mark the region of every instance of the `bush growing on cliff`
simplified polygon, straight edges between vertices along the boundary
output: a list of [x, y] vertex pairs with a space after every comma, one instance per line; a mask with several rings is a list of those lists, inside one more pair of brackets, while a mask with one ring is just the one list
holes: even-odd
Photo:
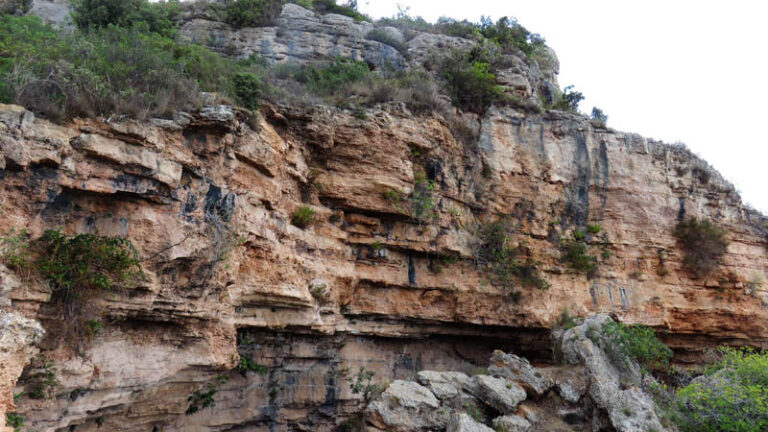
[[526, 253], [524, 246], [511, 247], [509, 244], [511, 240], [502, 220], [480, 226], [478, 234], [479, 242], [476, 253], [477, 263], [488, 271], [490, 282], [507, 287], [510, 298], [519, 300], [521, 294], [515, 290], [513, 285], [516, 282], [523, 286], [541, 289], [547, 289], [551, 286], [541, 275], [535, 262], [529, 257], [525, 257], [525, 261], [521, 262], [517, 259]]
[[295, 79], [304, 84], [311, 90], [321, 95], [329, 96], [340, 90], [342, 86], [362, 80], [370, 73], [370, 69], [365, 63], [338, 57], [328, 64], [309, 65], [298, 70], [294, 75]]
[[719, 352], [721, 358], [705, 370], [704, 374], [676, 392], [678, 416], [675, 420], [681, 432], [740, 432], [768, 430], [768, 353], [752, 351], [747, 349], [722, 348]]
[[199, 46], [176, 41], [156, 33], [147, 33], [137, 28], [124, 28], [111, 25], [82, 32], [63, 33], [54, 29], [33, 16], [15, 17], [6, 15], [0, 17], [0, 100], [19, 104], [55, 120], [64, 120], [73, 116], [126, 115], [140, 119], [155, 115], [167, 114], [174, 110], [192, 109], [198, 105], [199, 91], [219, 91], [225, 94], [232, 94], [231, 77], [236, 68], [228, 61]]
[[585, 235], [582, 231], [575, 230], [572, 238], [561, 241], [560, 248], [562, 252], [561, 261], [565, 262], [572, 268], [589, 276], [593, 274], [597, 267], [597, 257], [588, 254], [588, 247], [585, 241]]
[[706, 219], [701, 220], [692, 217], [677, 223], [674, 232], [684, 253], [683, 266], [696, 277], [703, 277], [709, 274], [719, 266], [720, 258], [725, 254], [729, 243], [727, 239], [725, 230]]
[[475, 60], [471, 52], [455, 51], [441, 58], [438, 65], [441, 77], [444, 81], [446, 90], [451, 99], [456, 106], [464, 110], [482, 114], [494, 103], [502, 99], [503, 91], [501, 87], [496, 84], [496, 78], [492, 71], [489, 63]]
[[32, 6], [33, 0], [7, 0], [0, 4], [0, 14], [13, 14], [22, 15], [26, 13], [30, 10]]
[[172, 37], [176, 34], [176, 21], [179, 10], [179, 3], [175, 1], [162, 1], [151, 3], [146, 0], [71, 0], [73, 21], [79, 29], [86, 30], [102, 29], [111, 25], [127, 28], [137, 28], [143, 31], [153, 32]]
[[672, 351], [657, 338], [653, 330], [649, 327], [641, 325], [628, 326], [622, 323], [610, 320], [604, 323], [600, 329], [590, 329], [588, 336], [608, 353], [614, 363], [620, 366], [626, 366], [626, 359], [630, 358], [636, 361], [647, 370], [666, 370], [672, 357]]
[[285, 1], [281, 0], [224, 0], [211, 6], [221, 20], [237, 28], [246, 27], [257, 27], [273, 25], [280, 12]]
[[25, 422], [25, 418], [21, 415], [14, 413], [6, 413], [5, 426], [13, 428], [13, 432], [20, 432], [22, 427]]

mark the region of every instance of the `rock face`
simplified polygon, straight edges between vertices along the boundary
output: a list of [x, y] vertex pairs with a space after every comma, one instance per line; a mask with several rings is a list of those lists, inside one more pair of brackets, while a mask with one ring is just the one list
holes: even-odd
[[[652, 325], [676, 352], [676, 362], [696, 361], [703, 349], [725, 343], [768, 348], [768, 295], [761, 287], [768, 261], [766, 218], [743, 206], [735, 189], [687, 149], [592, 125], [583, 116], [555, 111], [534, 114], [509, 107], [491, 108], [480, 120], [480, 140], [469, 145], [455, 139], [442, 117], [416, 117], [396, 104], [368, 110], [364, 121], [345, 109], [266, 107], [258, 116], [213, 102], [199, 111], [146, 122], [79, 119], [57, 126], [17, 106], [0, 105], [0, 234], [25, 228], [34, 239], [48, 229], [126, 237], [136, 246], [146, 278], [88, 301], [104, 326], [99, 332], [65, 337], [62, 322], [44, 282], [0, 270], [0, 341], [0, 410], [14, 409], [32, 430], [123, 431], [330, 431], [359, 418], [366, 408], [349, 386], [358, 371], [372, 371], [376, 382], [393, 381], [381, 400], [367, 407], [369, 424], [376, 428], [482, 430], [495, 422], [511, 430], [525, 430], [526, 422], [550, 430], [568, 430], [570, 424], [609, 425], [624, 431], [643, 426], [622, 411], [650, 412], [650, 404], [631, 388], [616, 387], [616, 376], [577, 326], [561, 341], [570, 365], [535, 367], [553, 361], [549, 332], [563, 309], [578, 317], [605, 312], [625, 322]], [[472, 46], [473, 41], [419, 32], [406, 42], [408, 59], [393, 47], [365, 38], [373, 25], [334, 15], [319, 16], [296, 5], [286, 5], [275, 27], [234, 29], [203, 15], [185, 16], [181, 35], [232, 55], [260, 54], [271, 61], [304, 63], [342, 55], [380, 66], [420, 67], [435, 49]], [[510, 234], [509, 242], [535, 263], [550, 286], [548, 291], [515, 285], [519, 299], [478, 265], [481, 227], [500, 219]], [[671, 232], [679, 219], [689, 216], [708, 218], [723, 226], [731, 243], [717, 271], [705, 279], [693, 279], [682, 267], [683, 253]], [[535, 100], [554, 92], [558, 67], [554, 54], [538, 63], [513, 54], [497, 80], [516, 98]], [[559, 241], [591, 223], [601, 228], [585, 237], [589, 253], [598, 257], [598, 270], [588, 277], [562, 263]], [[31, 388], [29, 358], [38, 349], [51, 365], [50, 398], [10, 398]], [[33, 12], [61, 25], [68, 3], [42, 0], [33, 3]], [[303, 229], [291, 224], [292, 214], [303, 206], [315, 211], [313, 221]], [[429, 218], [407, 213], [413, 199], [428, 204]], [[424, 181], [435, 182], [429, 196], [412, 193]], [[556, 398], [558, 413], [538, 403]], [[476, 414], [482, 423], [461, 414], [466, 410]], [[382, 29], [398, 40], [397, 29]]]
[[[490, 375], [479, 374], [469, 378], [459, 373], [427, 371], [418, 372], [419, 381], [434, 383], [451, 383], [456, 391], [452, 396], [438, 400], [426, 388], [413, 383], [395, 380], [385, 392], [382, 400], [370, 403], [366, 412], [368, 422], [378, 430], [391, 431], [411, 430], [484, 431], [493, 430], [509, 432], [544, 431], [608, 430], [622, 432], [636, 432], [665, 431], [656, 414], [657, 407], [643, 389], [643, 379], [634, 360], [627, 358], [619, 360], [604, 351], [587, 336], [611, 319], [605, 315], [594, 315], [573, 328], [554, 332], [554, 347], [564, 356], [567, 366], [535, 368], [519, 357], [496, 351], [491, 358], [491, 365], [501, 363], [520, 366], [534, 376], [550, 376], [554, 382], [567, 375], [581, 375], [586, 382], [581, 395], [576, 398], [566, 398], [551, 386], [529, 397], [514, 381], [519, 379], [517, 375], [509, 377], [510, 368], [489, 368]], [[451, 376], [462, 377], [454, 381]], [[654, 380], [648, 376], [646, 382]]]
[[[54, 125], [16, 106], [1, 106], [0, 113], [2, 227], [28, 229], [33, 239], [49, 228], [125, 236], [137, 247], [147, 279], [132, 288], [93, 299], [102, 312], [103, 331], [75, 346], [52, 335], [39, 345], [54, 364], [59, 385], [52, 400], [18, 399], [16, 408], [36, 430], [49, 431], [74, 426], [87, 431], [102, 425], [110, 430], [219, 430], [238, 427], [328, 430], [360, 410], [359, 395], [352, 394], [342, 371], [372, 370], [376, 380], [412, 378], [419, 370], [471, 372], [498, 349], [540, 361], [550, 362], [549, 327], [564, 308], [577, 316], [607, 311], [629, 323], [639, 322], [667, 330], [664, 340], [678, 351], [678, 361], [693, 360], [703, 348], [726, 342], [765, 347], [766, 315], [762, 291], [750, 285], [768, 263], [762, 217], [744, 208], [732, 187], [688, 150], [593, 126], [581, 117], [554, 111], [532, 116], [510, 108], [493, 109], [483, 118], [480, 145], [468, 148], [456, 140], [438, 117], [417, 118], [399, 109], [371, 110], [364, 121], [343, 110], [272, 108], [255, 120], [229, 107], [211, 106], [196, 114], [144, 123], [77, 120], [66, 126]], [[545, 291], [523, 287], [518, 303], [509, 299], [507, 288], [492, 284], [475, 263], [477, 225], [505, 217], [514, 243], [524, 242], [551, 287]], [[731, 244], [718, 272], [708, 279], [691, 279], [681, 267], [682, 254], [671, 232], [681, 214], [712, 218], [727, 228]], [[531, 397], [554, 391], [576, 404], [586, 394], [585, 379], [570, 370], [533, 374], [524, 360], [499, 354], [488, 369]], [[587, 223], [600, 223], [602, 232], [587, 238], [596, 254], [604, 247], [611, 252], [591, 279], [561, 264], [557, 237]], [[30, 280], [3, 290], [5, 308], [54, 330], [58, 326], [44, 285]], [[425, 223], [403, 214], [403, 205], [385, 197], [393, 189], [408, 197], [418, 171], [435, 182], [434, 219]], [[467, 376], [444, 375], [418, 377], [436, 400], [460, 400]], [[191, 395], [204, 390], [214, 385], [216, 406], [185, 416]], [[290, 224], [291, 213], [303, 205], [316, 210], [314, 221], [304, 230]], [[239, 355], [267, 369], [265, 374], [234, 372]], [[514, 403], [508, 399], [493, 399], [497, 410]], [[13, 392], [25, 391], [24, 379]]]

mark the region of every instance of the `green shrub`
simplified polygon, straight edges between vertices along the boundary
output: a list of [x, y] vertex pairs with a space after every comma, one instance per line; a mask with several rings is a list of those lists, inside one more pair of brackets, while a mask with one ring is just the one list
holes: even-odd
[[606, 350], [613, 360], [620, 365], [625, 365], [626, 358], [630, 358], [636, 361], [647, 370], [666, 370], [673, 353], [669, 348], [656, 338], [654, 331], [649, 327], [641, 325], [628, 326], [620, 322], [606, 321], [600, 329], [601, 333], [595, 341], [595, 335], [592, 335], [593, 340]]
[[216, 404], [214, 397], [218, 392], [213, 383], [207, 383], [205, 387], [208, 390], [199, 389], [194, 391], [188, 398], [189, 405], [185, 413], [187, 415], [191, 415], [197, 412], [201, 409], [209, 407], [214, 407]]
[[285, 1], [281, 0], [224, 0], [219, 3], [212, 4], [212, 7], [221, 20], [237, 28], [246, 27], [257, 27], [273, 25], [280, 12]]
[[550, 107], [557, 110], [573, 112], [578, 112], [579, 103], [584, 99], [583, 93], [573, 90], [573, 86], [566, 86], [561, 94], [557, 95], [554, 102]]
[[291, 218], [291, 223], [296, 226], [303, 229], [307, 227], [314, 220], [315, 211], [311, 208], [307, 206], [303, 206], [298, 209], [292, 213]]
[[234, 92], [236, 95], [239, 103], [244, 107], [250, 109], [256, 109], [259, 105], [262, 92], [262, 85], [260, 77], [254, 73], [246, 72], [240, 72], [233, 75], [233, 80]]
[[562, 252], [561, 261], [566, 263], [572, 268], [580, 272], [590, 275], [597, 269], [597, 258], [588, 254], [588, 247], [584, 240], [584, 233], [576, 230], [573, 238], [561, 241], [560, 248]]
[[236, 368], [238, 372], [241, 376], [246, 377], [248, 372], [253, 372], [262, 375], [268, 373], [269, 369], [266, 367], [258, 364], [253, 361], [248, 355], [240, 354], [240, 359]]
[[380, 42], [396, 49], [401, 55], [406, 56], [408, 55], [408, 47], [404, 44], [393, 37], [387, 32], [381, 29], [374, 29], [369, 32], [366, 36], [367, 39]]
[[481, 226], [479, 230], [479, 244], [477, 250], [477, 260], [486, 270], [492, 283], [507, 287], [510, 298], [519, 300], [521, 294], [514, 290], [514, 282], [518, 282], [521, 286], [533, 287], [544, 290], [549, 288], [550, 284], [542, 277], [535, 262], [527, 257], [522, 264], [517, 258], [525, 251], [521, 245], [516, 248], [509, 247], [509, 237], [502, 221], [497, 221], [492, 223]]
[[13, 428], [14, 432], [20, 432], [22, 427], [25, 422], [25, 418], [21, 415], [14, 413], [6, 413], [5, 423], [7, 427]]
[[529, 32], [526, 28], [519, 24], [515, 18], [502, 17], [494, 23], [488, 18], [482, 17], [479, 32], [486, 38], [494, 42], [504, 49], [515, 48], [520, 50], [527, 56], [531, 56], [545, 46], [545, 41], [540, 35]]
[[6, 102], [14, 102], [58, 121], [77, 116], [101, 116], [126, 115], [140, 119], [155, 115], [167, 114], [175, 110], [195, 109], [199, 102], [199, 91], [220, 91], [226, 94], [231, 94], [230, 78], [235, 69], [231, 63], [202, 47], [176, 41], [156, 33], [147, 33], [135, 28], [124, 28], [113, 26], [94, 28], [87, 32], [58, 32], [35, 17], [0, 16], [0, 97]]
[[607, 122], [609, 117], [600, 109], [596, 107], [593, 107], [590, 117], [592, 124], [597, 127], [606, 127]]
[[368, 17], [360, 13], [357, 9], [357, 0], [348, 0], [346, 4], [337, 4], [337, 0], [313, 0], [312, 3], [313, 8], [318, 12], [322, 14], [333, 13], [351, 17], [357, 21], [371, 21]]
[[31, 399], [50, 399], [54, 397], [61, 384], [56, 377], [56, 368], [54, 362], [41, 355], [35, 358], [23, 375], [22, 380], [24, 384], [26, 393]]
[[417, 172], [414, 176], [414, 186], [413, 191], [410, 196], [410, 206], [409, 213], [412, 218], [417, 221], [422, 222], [436, 218], [437, 214], [435, 210], [435, 198], [434, 200], [435, 183], [431, 180], [427, 180], [423, 173]]
[[178, 2], [171, 1], [167, 2], [163, 1], [151, 3], [147, 0], [72, 0], [72, 19], [76, 26], [83, 30], [90, 30], [103, 28], [113, 25], [128, 28], [137, 28], [143, 31], [147, 31], [161, 34], [165, 36], [174, 36], [176, 32], [176, 21], [179, 10]]
[[87, 234], [67, 235], [58, 230], [47, 230], [36, 242], [40, 250], [36, 265], [41, 277], [48, 282], [52, 289], [52, 302], [69, 303], [79, 298], [84, 291], [94, 290], [98, 291], [109, 290], [141, 275], [142, 273], [137, 253], [131, 242], [125, 238], [102, 236]]
[[704, 277], [719, 267], [720, 258], [726, 253], [729, 242], [726, 237], [726, 231], [708, 220], [701, 220], [691, 217], [678, 223], [675, 228], [674, 233], [684, 253], [683, 265], [694, 277]]
[[597, 234], [597, 233], [601, 232], [602, 228], [601, 225], [597, 224], [588, 224], [587, 227], [587, 232], [591, 234]]
[[445, 83], [446, 91], [455, 105], [463, 110], [483, 114], [493, 103], [502, 99], [503, 89], [496, 82], [496, 76], [491, 72], [489, 63], [478, 61], [473, 61], [469, 53], [460, 51], [455, 51], [439, 60], [440, 75]]
[[3, 235], [0, 239], [0, 261], [11, 269], [19, 273], [28, 274], [31, 270], [31, 257], [29, 249], [29, 235], [26, 229], [22, 229], [18, 231], [12, 228]]
[[378, 398], [385, 389], [383, 384], [374, 382], [373, 378], [375, 374], [374, 372], [366, 369], [365, 367], [361, 367], [353, 379], [349, 379], [349, 383], [352, 394], [360, 394], [363, 398], [364, 406], [366, 406], [372, 401]]
[[676, 391], [678, 415], [675, 420], [681, 432], [747, 432], [768, 430], [768, 353], [728, 348], [722, 348], [721, 352], [722, 358], [704, 371], [704, 377], [695, 380], [690, 384]]
[[4, 0], [0, 5], [0, 14], [12, 14], [21, 15], [26, 14], [30, 10], [32, 6], [33, 0]]
[[330, 95], [340, 90], [342, 86], [362, 80], [370, 73], [369, 67], [364, 63], [337, 57], [332, 62], [322, 65], [309, 65], [297, 71], [294, 75], [296, 80], [306, 85], [308, 89], [322, 95]]

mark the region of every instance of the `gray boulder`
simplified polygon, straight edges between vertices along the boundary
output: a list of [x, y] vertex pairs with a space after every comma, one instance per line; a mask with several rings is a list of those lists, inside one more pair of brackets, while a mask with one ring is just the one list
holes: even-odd
[[485, 375], [474, 375], [465, 386], [464, 390], [489, 406], [505, 414], [513, 412], [518, 404], [522, 401], [526, 399], [526, 392], [522, 387], [515, 383], [502, 378], [498, 378]]
[[642, 379], [639, 366], [629, 358], [624, 365], [614, 365], [607, 354], [587, 336], [588, 332], [598, 331], [611, 318], [606, 315], [596, 315], [585, 319], [583, 323], [566, 331], [553, 334], [555, 342], [560, 344], [564, 357], [571, 364], [583, 364], [587, 371], [589, 386], [589, 394], [596, 406], [606, 411], [613, 427], [620, 432], [657, 432], [665, 430], [655, 412], [655, 405], [651, 398], [640, 389]]
[[465, 413], [457, 413], [451, 417], [450, 423], [448, 425], [447, 432], [494, 432], [492, 429], [485, 425], [476, 421], [471, 417]]
[[491, 362], [488, 370], [491, 375], [499, 377], [504, 377], [518, 384], [524, 388], [529, 396], [538, 397], [542, 395], [553, 386], [552, 381], [538, 371], [525, 359], [512, 354], [508, 354], [498, 350], [492, 353]]
[[397, 380], [391, 383], [380, 399], [370, 403], [365, 411], [369, 422], [379, 429], [396, 432], [417, 431], [425, 431], [445, 428], [449, 419], [448, 409], [439, 409], [439, 401], [428, 389], [414, 382]]
[[470, 379], [466, 374], [459, 372], [448, 372], [426, 371], [422, 371], [418, 373], [418, 382], [430, 389], [435, 396], [441, 400], [450, 399], [459, 396], [462, 388], [467, 385]]
[[496, 431], [507, 432], [527, 432], [531, 427], [531, 423], [524, 418], [514, 415], [507, 415], [505, 416], [499, 417], [493, 420], [493, 426]]

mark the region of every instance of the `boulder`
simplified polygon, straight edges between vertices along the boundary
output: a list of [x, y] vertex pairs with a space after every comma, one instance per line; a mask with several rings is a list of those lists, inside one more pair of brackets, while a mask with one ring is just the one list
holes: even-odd
[[451, 417], [450, 423], [448, 425], [447, 432], [494, 432], [494, 430], [483, 424], [478, 422], [465, 413], [458, 413]]
[[418, 373], [418, 382], [430, 389], [435, 396], [442, 400], [453, 398], [459, 395], [462, 389], [468, 382], [470, 378], [466, 374], [459, 372], [448, 372], [426, 371], [422, 371]]
[[489, 406], [501, 412], [506, 414], [514, 411], [517, 405], [522, 401], [526, 399], [526, 392], [522, 387], [515, 383], [506, 379], [483, 375], [474, 375], [463, 389]]
[[493, 426], [496, 431], [511, 432], [527, 432], [531, 427], [531, 423], [524, 418], [514, 415], [507, 415], [505, 416], [499, 417], [493, 420]]
[[524, 388], [529, 396], [537, 397], [542, 395], [554, 385], [551, 380], [538, 371], [525, 359], [512, 354], [507, 354], [501, 351], [497, 350], [492, 355], [491, 360], [491, 364], [488, 369], [489, 373], [494, 376], [500, 377], [504, 377], [518, 384]]
[[396, 432], [417, 431], [425, 431], [445, 428], [449, 420], [448, 409], [439, 409], [439, 401], [428, 389], [414, 382], [397, 380], [391, 383], [380, 399], [369, 404], [366, 410], [366, 414], [369, 422], [379, 429]]

